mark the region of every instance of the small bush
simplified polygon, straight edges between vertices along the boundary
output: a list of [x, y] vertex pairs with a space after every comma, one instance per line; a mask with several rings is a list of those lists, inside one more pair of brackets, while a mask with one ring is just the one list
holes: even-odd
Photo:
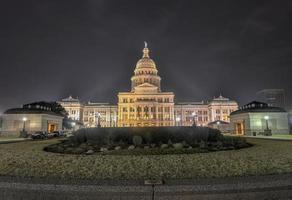
[[176, 149], [183, 149], [183, 144], [181, 143], [176, 143], [172, 145], [174, 146], [173, 147]]
[[134, 145], [137, 146], [141, 146], [143, 140], [141, 136], [134, 135], [136, 136], [133, 136], [132, 140]]

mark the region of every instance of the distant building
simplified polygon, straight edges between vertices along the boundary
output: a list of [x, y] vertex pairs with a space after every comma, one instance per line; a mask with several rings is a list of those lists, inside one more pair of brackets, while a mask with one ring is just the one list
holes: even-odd
[[266, 103], [270, 106], [284, 108], [286, 107], [285, 97], [285, 93], [284, 89], [265, 89], [260, 91], [256, 93], [257, 99], [258, 101]]
[[[229, 114], [238, 109], [238, 105], [236, 102], [223, 97], [220, 95], [219, 97], [215, 98], [209, 102], [180, 102], [174, 105], [173, 109], [174, 111], [174, 115], [170, 126], [191, 126], [195, 125], [200, 126], [207, 126], [211, 122], [221, 120], [219, 121], [230, 122]], [[79, 119], [83, 123], [85, 127], [96, 127], [99, 125], [102, 127], [114, 127], [119, 126], [118, 121], [119, 116], [118, 111], [118, 106], [113, 104], [105, 103], [94, 103], [92, 102], [82, 103], [78, 100], [71, 97], [72, 101], [73, 101], [71, 105], [69, 101], [70, 97], [58, 102], [63, 106], [68, 113], [68, 117], [72, 119]]]
[[62, 130], [62, 125], [63, 117], [51, 111], [51, 108], [45, 106], [37, 105], [27, 107], [10, 109], [4, 112], [2, 116], [2, 124], [1, 135], [18, 135], [21, 130], [25, 129], [28, 133], [32, 133], [36, 131], [45, 131], [50, 132]]
[[229, 133], [230, 131], [230, 123], [225, 121], [219, 120], [215, 120], [217, 121], [210, 122], [208, 125], [208, 127], [215, 129], [217, 129], [221, 131], [223, 133]]
[[271, 130], [271, 134], [288, 134], [289, 132], [288, 117], [288, 113], [282, 108], [276, 107], [272, 107], [265, 103], [255, 101], [241, 107], [237, 111], [230, 113], [230, 126], [232, 134], [241, 135], [259, 135], [264, 134], [265, 130]]
[[234, 101], [224, 97], [221, 95], [208, 102], [180, 102], [175, 104], [175, 96], [173, 92], [161, 92], [161, 78], [158, 74], [155, 62], [149, 57], [149, 50], [146, 44], [143, 53], [142, 58], [138, 60], [134, 71], [134, 75], [131, 78], [131, 90], [128, 92], [118, 92], [118, 105], [112, 105], [108, 103], [94, 103], [90, 102], [86, 103], [82, 103], [77, 99], [70, 97], [63, 99], [59, 102], [66, 110], [69, 114], [69, 118], [79, 120], [87, 127], [94, 127], [98, 126], [107, 127], [120, 126], [118, 127], [157, 126], [190, 126], [194, 125], [201, 126], [207, 126], [210, 122], [218, 120], [229, 122], [229, 117], [230, 113], [238, 109], [238, 104]]
[[65, 108], [68, 114], [72, 120], [81, 121], [83, 116], [83, 106], [80, 102], [78, 98], [74, 98], [71, 96], [67, 97], [69, 98], [63, 98], [61, 102], [57, 102], [59, 103]]

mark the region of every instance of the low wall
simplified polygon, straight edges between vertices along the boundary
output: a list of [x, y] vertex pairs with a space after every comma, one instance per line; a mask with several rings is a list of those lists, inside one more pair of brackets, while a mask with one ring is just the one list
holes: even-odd
[[103, 180], [97, 181], [84, 181], [78, 180], [64, 181], [60, 179], [50, 180], [17, 178], [17, 177], [10, 178], [0, 177], [0, 200], [35, 200], [39, 199], [46, 200], [82, 200], [103, 200], [108, 199], [132, 200], [136, 199], [143, 200], [157, 199], [164, 200], [170, 199], [175, 200], [184, 200], [199, 199], [203, 200], [248, 199], [291, 199], [292, 195], [292, 174], [284, 175], [273, 175], [249, 177], [219, 178], [215, 178], [187, 180], [166, 180], [163, 185], [144, 185], [144, 181], [121, 181], [117, 180], [107, 181]]

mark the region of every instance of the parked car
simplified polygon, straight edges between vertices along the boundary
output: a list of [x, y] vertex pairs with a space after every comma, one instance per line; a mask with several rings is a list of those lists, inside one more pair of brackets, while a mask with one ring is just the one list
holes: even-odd
[[63, 131], [59, 131], [59, 136], [61, 137], [65, 137], [66, 133], [66, 132], [62, 130]]
[[46, 139], [48, 136], [47, 132], [43, 131], [38, 131], [36, 132], [31, 134], [31, 138], [34, 139]]
[[50, 138], [55, 137], [59, 137], [59, 131], [54, 131], [50, 133], [48, 133], [48, 137]]

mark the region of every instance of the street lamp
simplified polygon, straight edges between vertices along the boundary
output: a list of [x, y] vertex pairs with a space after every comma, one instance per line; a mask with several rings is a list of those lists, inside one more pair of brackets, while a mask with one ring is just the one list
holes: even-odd
[[194, 112], [192, 113], [193, 121], [193, 126], [196, 126], [196, 119], [197, 115], [196, 112]]
[[23, 124], [23, 132], [25, 132], [25, 127], [27, 119], [28, 118], [24, 117], [22, 118]]
[[73, 128], [73, 131], [75, 131], [76, 122], [72, 122], [71, 124]]
[[20, 137], [25, 138], [28, 136], [26, 130], [25, 131], [26, 127], [26, 124], [27, 118], [25, 117], [22, 118], [23, 123], [23, 127], [21, 132], [20, 130]]
[[217, 126], [218, 131], [219, 129], [220, 121], [218, 121], [216, 122]]
[[180, 117], [176, 117], [177, 126], [178, 126], [181, 119]]
[[269, 130], [268, 119], [269, 121], [269, 116], [264, 116], [264, 118], [266, 122], [266, 130]]
[[97, 127], [101, 127], [100, 120], [101, 114], [98, 112], [97, 111], [96, 116], [98, 121], [97, 126]]

